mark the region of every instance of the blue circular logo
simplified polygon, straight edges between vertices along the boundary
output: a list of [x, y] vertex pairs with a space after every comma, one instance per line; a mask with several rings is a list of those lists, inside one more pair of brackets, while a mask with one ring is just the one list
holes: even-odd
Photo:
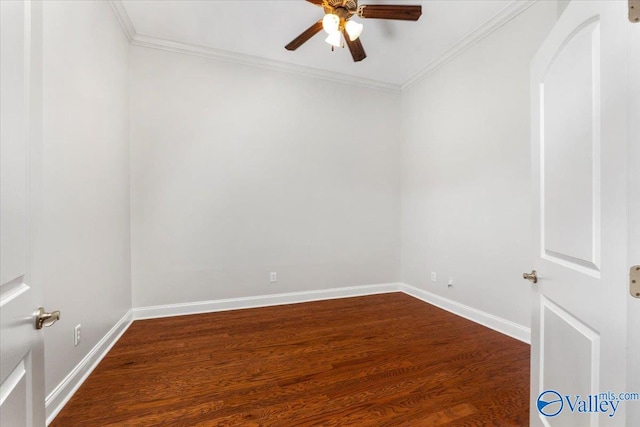
[[559, 414], [562, 410], [564, 405], [562, 397], [557, 391], [553, 390], [546, 390], [539, 395], [537, 401], [537, 407], [539, 412], [543, 415], [547, 417], [554, 417]]

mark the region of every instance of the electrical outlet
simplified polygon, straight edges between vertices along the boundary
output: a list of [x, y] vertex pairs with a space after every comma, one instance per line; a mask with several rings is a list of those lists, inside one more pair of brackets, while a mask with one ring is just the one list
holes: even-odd
[[436, 282], [437, 278], [437, 276], [436, 272], [431, 272], [431, 280], [432, 282]]
[[448, 287], [453, 287], [454, 279], [451, 275], [448, 280]]
[[274, 283], [277, 282], [277, 273], [275, 272], [271, 272], [270, 275], [270, 283]]
[[74, 331], [74, 346], [78, 346], [80, 344], [81, 338], [81, 324], [79, 324], [75, 326]]

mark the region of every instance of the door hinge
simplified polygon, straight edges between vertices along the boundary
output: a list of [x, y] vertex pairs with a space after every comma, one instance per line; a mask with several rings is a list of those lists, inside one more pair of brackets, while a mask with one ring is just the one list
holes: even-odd
[[636, 298], [640, 298], [640, 265], [630, 267], [629, 283], [630, 287], [630, 294]]
[[635, 23], [640, 23], [640, 0], [629, 0], [629, 18], [630, 22]]

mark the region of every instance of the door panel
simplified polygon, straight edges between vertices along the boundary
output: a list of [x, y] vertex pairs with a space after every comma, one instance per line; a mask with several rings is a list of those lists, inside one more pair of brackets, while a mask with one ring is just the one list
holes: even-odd
[[[540, 318], [541, 334], [540, 390], [581, 390], [585, 394], [598, 394], [598, 389], [600, 342], [599, 336], [596, 332], [548, 299], [542, 297]], [[579, 427], [585, 424], [585, 420], [580, 417], [573, 416], [569, 411], [563, 411], [554, 418], [554, 424], [565, 426], [574, 425]], [[557, 351], [568, 348], [572, 351]], [[592, 423], [598, 421], [593, 418]]]
[[35, 329], [34, 313], [42, 302], [43, 288], [33, 283], [30, 274], [31, 265], [29, 224], [30, 210], [30, 166], [31, 150], [40, 147], [41, 89], [41, 3], [26, 1], [0, 1], [0, 89], [1, 95], [0, 116], [0, 358], [0, 426], [44, 426], [44, 373], [42, 333]]
[[2, 127], [0, 131], [2, 135], [2, 168], [0, 172], [2, 176], [2, 204], [0, 217], [3, 235], [0, 250], [2, 255], [0, 269], [0, 283], [3, 287], [16, 282], [23, 283], [26, 267], [27, 238], [26, 233], [26, 148], [25, 140], [27, 111], [25, 62], [28, 53], [25, 48], [28, 42], [28, 35], [25, 29], [26, 4], [20, 2], [9, 2], [2, 4], [2, 41], [1, 39], [2, 60], [0, 77], [2, 81]]
[[28, 394], [28, 387], [29, 381], [27, 368], [25, 365], [25, 360], [21, 360], [18, 365], [2, 384], [0, 387], [0, 404], [3, 408], [2, 419], [3, 425], [12, 426], [17, 426], [28, 425], [28, 421], [30, 410], [30, 400]]
[[532, 152], [534, 195], [534, 264], [539, 280], [533, 287], [531, 377], [531, 426], [570, 426], [625, 425], [625, 401], [617, 404], [615, 414], [607, 407], [597, 411], [580, 411], [575, 401], [602, 393], [626, 391], [626, 255], [627, 251], [626, 192], [627, 101], [625, 73], [626, 15], [625, 1], [571, 1], [534, 58], [531, 71], [532, 125]]
[[[600, 118], [599, 93], [599, 22], [590, 22], [571, 35], [552, 61], [540, 87], [542, 134], [540, 149], [543, 154], [541, 170], [544, 183], [541, 199], [544, 207], [542, 221], [543, 245], [545, 258], [579, 270], [586, 270], [599, 275], [600, 196], [599, 167], [600, 162], [599, 125]], [[571, 169], [565, 168], [570, 163]]]

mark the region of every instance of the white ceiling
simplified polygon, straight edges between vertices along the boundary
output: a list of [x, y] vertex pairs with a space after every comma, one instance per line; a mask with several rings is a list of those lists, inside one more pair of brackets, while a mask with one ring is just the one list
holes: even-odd
[[315, 36], [293, 53], [283, 47], [322, 16], [322, 9], [304, 0], [202, 0], [198, 1], [144, 0], [123, 0], [122, 3], [138, 37], [153, 36], [145, 39], [158, 39], [238, 54], [252, 58], [290, 64], [401, 86], [427, 68], [460, 43], [490, 24], [518, 1], [508, 0], [360, 0], [359, 4], [422, 4], [422, 17], [416, 22], [355, 18], [365, 25], [361, 39], [368, 58], [355, 64], [347, 48], [331, 52], [330, 46], [324, 42], [323, 32]]

